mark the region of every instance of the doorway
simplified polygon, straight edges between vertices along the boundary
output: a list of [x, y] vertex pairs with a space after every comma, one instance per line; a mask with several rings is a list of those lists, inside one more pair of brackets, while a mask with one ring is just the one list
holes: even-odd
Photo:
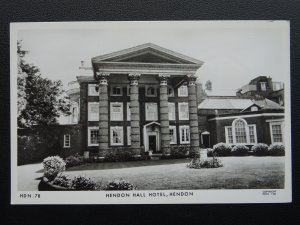
[[153, 153], [157, 152], [157, 144], [156, 135], [150, 135], [148, 136], [149, 140], [148, 138], [149, 143], [148, 141], [149, 145], [149, 151], [152, 151]]
[[201, 136], [202, 144], [205, 148], [209, 148], [210, 146], [210, 133], [207, 131], [206, 131], [202, 133]]

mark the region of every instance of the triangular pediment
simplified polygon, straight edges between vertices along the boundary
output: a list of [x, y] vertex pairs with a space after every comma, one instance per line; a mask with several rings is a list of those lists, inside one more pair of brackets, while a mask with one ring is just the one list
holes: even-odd
[[145, 44], [134, 47], [104, 55], [92, 58], [92, 62], [95, 63], [107, 62], [134, 63], [141, 63], [176, 64], [200, 64], [204, 63], [200, 61], [181, 54], [161, 47], [150, 43]]

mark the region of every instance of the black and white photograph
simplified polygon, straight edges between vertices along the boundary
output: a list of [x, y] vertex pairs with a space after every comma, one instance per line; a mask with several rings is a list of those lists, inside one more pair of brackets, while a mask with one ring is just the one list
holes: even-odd
[[11, 204], [143, 204], [218, 203], [262, 203], [291, 202], [291, 142], [290, 97], [290, 42], [288, 21], [182, 21], [94, 22], [10, 23], [11, 83]]

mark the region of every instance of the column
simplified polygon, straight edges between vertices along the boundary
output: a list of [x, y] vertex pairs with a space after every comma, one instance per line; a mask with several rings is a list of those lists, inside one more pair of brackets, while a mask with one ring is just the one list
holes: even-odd
[[130, 123], [131, 127], [131, 148], [134, 153], [138, 155], [142, 154], [141, 153], [140, 132], [140, 119], [139, 98], [139, 90], [138, 83], [140, 76], [140, 74], [135, 73], [131, 73], [130, 75], [129, 73], [130, 87], [130, 107], [131, 119]]
[[188, 85], [188, 96], [189, 112], [189, 116], [190, 136], [190, 152], [197, 152], [200, 150], [199, 145], [200, 144], [199, 139], [198, 119], [197, 110], [196, 91], [195, 80], [196, 82], [196, 77], [192, 75], [191, 75], [187, 77]]
[[109, 118], [108, 111], [108, 80], [109, 74], [107, 73], [97, 73], [97, 78], [99, 81], [99, 152], [100, 156], [103, 156], [104, 152], [108, 150], [109, 136], [109, 127], [108, 122]]
[[168, 89], [167, 82], [170, 75], [161, 74], [159, 75], [160, 85], [160, 111], [159, 115], [160, 115], [161, 135], [161, 149], [163, 154], [166, 155], [170, 154], [170, 143], [169, 124], [169, 117], [168, 98]]

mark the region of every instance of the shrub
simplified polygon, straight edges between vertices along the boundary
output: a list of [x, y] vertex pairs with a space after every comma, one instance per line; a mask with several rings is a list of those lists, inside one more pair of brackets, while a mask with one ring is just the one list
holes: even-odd
[[77, 166], [83, 164], [84, 160], [83, 157], [78, 154], [73, 155], [75, 156], [70, 156], [65, 159], [66, 165], [66, 167], [70, 167]]
[[215, 156], [214, 153], [213, 149], [209, 148], [207, 148], [207, 155], [208, 157], [212, 157]]
[[44, 172], [44, 176], [50, 180], [53, 180], [57, 175], [59, 173], [63, 172], [65, 169], [66, 164], [63, 159], [58, 156], [52, 156], [45, 158], [43, 161]]
[[129, 150], [123, 149], [121, 151], [120, 149], [117, 153], [116, 158], [117, 161], [129, 161], [133, 160], [133, 153]]
[[212, 157], [214, 158], [206, 159], [207, 160], [194, 159], [188, 164], [187, 165], [188, 168], [200, 169], [203, 168], [218, 168], [223, 166], [223, 165], [220, 160], [216, 157]]
[[177, 159], [178, 158], [186, 158], [189, 152], [190, 147], [185, 145], [181, 145], [179, 146], [172, 146], [170, 149], [170, 156], [169, 158]]
[[237, 156], [243, 156], [248, 155], [249, 151], [249, 148], [247, 146], [243, 145], [237, 145], [233, 147], [232, 150], [232, 155]]
[[227, 156], [231, 155], [231, 150], [232, 150], [231, 146], [225, 143], [221, 143], [223, 142], [219, 143], [213, 146], [213, 149], [214, 153], [215, 153], [220, 156]]
[[98, 187], [97, 183], [93, 180], [91, 178], [87, 178], [83, 176], [76, 176], [78, 177], [74, 177], [71, 181], [72, 183], [71, 187], [77, 190], [96, 190]]
[[111, 182], [107, 185], [106, 190], [133, 190], [135, 189], [134, 185], [126, 181], [127, 180], [119, 179], [121, 180], [116, 180]]
[[285, 147], [284, 145], [276, 144], [272, 144], [271, 146], [270, 144], [269, 151], [270, 155], [275, 156], [284, 156], [285, 154]]
[[72, 182], [71, 177], [70, 179], [67, 175], [61, 174], [59, 174], [52, 182], [53, 185], [57, 185], [61, 187], [70, 188], [71, 188], [72, 184]]
[[259, 156], [265, 156], [269, 155], [268, 145], [267, 145], [263, 143], [260, 143], [253, 145], [251, 149], [251, 151], [252, 151], [254, 155]]

